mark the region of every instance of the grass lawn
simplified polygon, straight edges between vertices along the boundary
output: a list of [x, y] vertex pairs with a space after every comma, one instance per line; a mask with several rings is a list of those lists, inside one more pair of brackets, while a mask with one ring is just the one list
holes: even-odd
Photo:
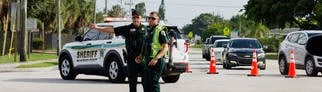
[[266, 53], [266, 59], [272, 59], [277, 60], [278, 55], [276, 54], [278, 53]]
[[43, 63], [38, 63], [26, 65], [20, 65], [16, 67], [18, 68], [41, 68], [54, 66], [58, 65], [58, 62], [41, 62]]
[[[28, 61], [33, 61], [42, 60], [55, 59], [59, 57], [55, 54], [40, 53], [31, 53], [30, 56], [30, 58], [28, 58]], [[5, 55], [7, 56], [0, 56], [0, 64], [3, 63], [13, 63], [14, 61], [14, 55], [11, 55], [9, 58], [9, 55]], [[19, 55], [17, 55], [16, 58], [16, 62], [19, 62]]]

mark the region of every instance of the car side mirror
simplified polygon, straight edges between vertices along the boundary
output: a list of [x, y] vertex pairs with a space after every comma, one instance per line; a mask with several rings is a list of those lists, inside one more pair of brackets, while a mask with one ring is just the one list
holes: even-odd
[[76, 36], [75, 41], [79, 41], [79, 42], [83, 41], [83, 37], [81, 36]]

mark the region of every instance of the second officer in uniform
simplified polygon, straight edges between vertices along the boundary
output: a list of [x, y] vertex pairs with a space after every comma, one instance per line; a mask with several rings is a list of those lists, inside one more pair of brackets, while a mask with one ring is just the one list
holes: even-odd
[[[143, 74], [142, 65], [141, 66], [140, 62], [135, 62], [135, 59], [141, 52], [142, 45], [145, 37], [147, 28], [143, 25], [142, 26], [141, 21], [142, 17], [139, 11], [133, 10], [132, 13], [132, 23], [129, 25], [113, 28], [114, 27], [98, 28], [95, 26], [97, 25], [91, 24], [90, 27], [91, 28], [105, 32], [110, 33], [115, 33], [115, 35], [123, 35], [121, 36], [125, 37], [125, 41], [127, 53], [128, 54], [127, 57], [128, 77], [130, 92], [136, 92], [137, 90], [137, 83], [138, 73], [139, 73]], [[145, 88], [144, 84], [143, 87], [144, 88]]]

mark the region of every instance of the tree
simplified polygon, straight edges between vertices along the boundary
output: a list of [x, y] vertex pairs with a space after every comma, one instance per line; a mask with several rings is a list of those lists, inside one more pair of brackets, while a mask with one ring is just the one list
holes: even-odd
[[205, 40], [207, 38], [213, 35], [223, 35], [223, 29], [228, 25], [226, 23], [218, 22], [214, 23], [213, 23], [208, 26], [206, 30], [202, 32], [201, 38]]
[[124, 17], [126, 13], [123, 8], [122, 9], [120, 5], [115, 5], [111, 7], [113, 8], [112, 9], [108, 11], [108, 16], [111, 17]]
[[[55, 0], [28, 0], [28, 2], [27, 7], [28, 11], [27, 13], [28, 17], [40, 19], [39, 20], [44, 23], [44, 29], [43, 31], [47, 30], [47, 32], [49, 31], [54, 32], [54, 31], [56, 28], [56, 23], [54, 23], [58, 21], [56, 21], [57, 15], [57, 9]], [[42, 31], [41, 29], [40, 31]]]
[[188, 24], [183, 27], [182, 29], [184, 33], [184, 34], [188, 34], [191, 31], [197, 35], [201, 35], [203, 31], [207, 29], [208, 25], [213, 24], [211, 23], [219, 22], [217, 23], [221, 22], [222, 23], [224, 19], [220, 16], [218, 15], [214, 16], [213, 14], [207, 13], [203, 13], [193, 19], [192, 20], [192, 24]]
[[165, 18], [165, 5], [164, 0], [162, 0], [161, 3], [160, 7], [159, 5], [159, 10], [160, 20], [164, 20]]
[[289, 1], [281, 0], [249, 0], [247, 4], [244, 6], [245, 10], [245, 14], [250, 18], [258, 22], [261, 22], [271, 28], [284, 28], [288, 26], [294, 26], [294, 24], [298, 25], [300, 28], [305, 29], [321, 29], [322, 27], [322, 10], [321, 12], [322, 8], [321, 9], [322, 4], [322, 0], [287, 0]]
[[266, 26], [261, 23], [256, 23], [258, 22], [254, 21], [253, 20], [248, 18], [244, 15], [235, 15], [237, 16], [233, 16], [230, 20], [230, 23], [229, 23], [233, 31], [234, 30], [238, 30], [240, 31], [240, 35], [238, 36], [245, 37], [262, 38], [266, 38], [268, 36], [269, 30]]
[[139, 11], [142, 15], [143, 16], [145, 16], [146, 10], [145, 4], [146, 3], [142, 2], [135, 5], [135, 10]]

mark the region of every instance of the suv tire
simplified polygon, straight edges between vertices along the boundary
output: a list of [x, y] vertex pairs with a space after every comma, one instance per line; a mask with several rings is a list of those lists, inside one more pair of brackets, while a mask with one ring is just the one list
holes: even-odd
[[168, 76], [162, 77], [162, 80], [166, 83], [174, 83], [178, 81], [180, 77], [180, 75], [170, 75], [172, 76]]
[[318, 72], [315, 66], [314, 61], [312, 57], [308, 57], [305, 62], [306, 62], [305, 65], [305, 69], [307, 76], [317, 76]]
[[72, 61], [71, 60], [69, 56], [65, 55], [63, 55], [59, 60], [59, 65], [60, 77], [61, 75], [62, 79], [67, 80], [73, 80], [75, 79], [77, 75], [74, 70]]
[[279, 61], [279, 70], [281, 74], [281, 75], [285, 75], [288, 74], [288, 67], [287, 62], [285, 56], [280, 56], [278, 63]]
[[116, 57], [110, 57], [112, 58], [108, 59], [108, 63], [106, 68], [108, 77], [111, 82], [116, 83], [124, 82], [124, 81], [126, 77], [125, 73], [120, 60]]
[[228, 62], [229, 61], [228, 59], [225, 63], [225, 69], [232, 69], [232, 65], [231, 67]]

